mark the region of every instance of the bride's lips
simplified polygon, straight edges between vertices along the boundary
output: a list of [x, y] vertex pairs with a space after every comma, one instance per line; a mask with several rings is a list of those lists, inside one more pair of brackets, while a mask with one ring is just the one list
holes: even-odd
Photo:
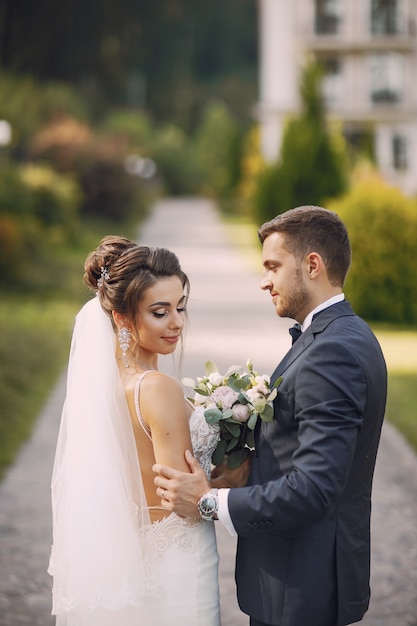
[[163, 339], [169, 343], [173, 344], [177, 343], [180, 337], [180, 335], [175, 335], [177, 336], [170, 336], [162, 337], [162, 339]]

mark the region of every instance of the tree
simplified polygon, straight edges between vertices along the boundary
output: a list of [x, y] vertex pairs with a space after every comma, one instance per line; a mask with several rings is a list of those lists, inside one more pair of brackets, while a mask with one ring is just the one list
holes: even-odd
[[312, 63], [307, 65], [304, 71], [300, 87], [302, 110], [300, 115], [289, 120], [284, 133], [279, 161], [268, 168], [260, 177], [255, 199], [255, 205], [258, 217], [264, 221], [293, 207], [308, 204], [324, 205], [327, 199], [340, 195], [347, 188], [347, 167], [343, 139], [335, 133], [329, 131], [327, 124], [323, 99], [321, 92], [321, 69], [319, 65]]
[[[256, 95], [257, 34], [256, 25], [256, 3], [251, 0], [120, 0], [35, 0], [0, 0], [0, 66], [4, 71], [32, 75], [36, 80], [67, 82], [82, 90], [101, 112], [102, 103], [147, 108], [159, 119], [171, 119], [176, 116], [184, 120], [193, 115], [194, 109], [216, 93], [220, 97], [222, 90], [240, 106], [239, 98], [245, 94], [246, 116], [252, 103], [249, 98]], [[237, 77], [243, 85], [251, 84], [252, 91], [238, 86], [232, 94], [227, 81]]]

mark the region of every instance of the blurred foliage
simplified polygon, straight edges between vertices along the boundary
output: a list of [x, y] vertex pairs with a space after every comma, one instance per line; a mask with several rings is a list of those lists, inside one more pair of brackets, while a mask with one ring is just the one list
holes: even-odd
[[193, 152], [200, 171], [201, 182], [200, 191], [207, 195], [211, 195], [219, 199], [226, 198], [234, 193], [241, 176], [241, 157], [242, 129], [237, 120], [231, 113], [224, 103], [214, 100], [207, 104], [204, 110], [200, 124], [196, 132]]
[[140, 201], [141, 187], [139, 179], [131, 176], [126, 170], [124, 164], [128, 151], [126, 142], [117, 134], [101, 136], [89, 126], [71, 118], [67, 117], [52, 121], [39, 129], [35, 134], [30, 144], [29, 151], [32, 158], [48, 162], [61, 172], [68, 174], [77, 180], [83, 192], [83, 200], [80, 207], [81, 213], [87, 215], [99, 215], [105, 218], [125, 220], [134, 210], [143, 208]]
[[261, 153], [260, 134], [260, 130], [258, 124], [249, 130], [244, 139], [242, 147], [241, 179], [239, 183], [237, 191], [238, 195], [246, 205], [251, 205], [255, 194], [259, 178], [265, 170], [267, 166], [266, 162]]
[[73, 85], [89, 104], [94, 114], [102, 114], [109, 106], [142, 108], [151, 111], [157, 120], [171, 120], [188, 126], [214, 93], [247, 119], [250, 107], [256, 97], [257, 37], [257, 5], [251, 0], [144, 0], [91, 0], [87, 3], [81, 0], [4, 0], [0, 5], [0, 66], [9, 72], [31, 75], [43, 82], [58, 81]]
[[417, 324], [417, 296], [415, 286], [417, 271], [416, 243], [417, 239], [417, 201], [404, 196], [399, 189], [390, 186], [379, 178], [376, 174], [368, 173], [364, 178], [357, 179], [351, 190], [343, 197], [327, 204], [327, 208], [336, 211], [344, 221], [349, 231], [353, 254], [353, 260], [346, 284], [345, 291], [356, 312], [369, 321], [381, 321], [399, 324]]
[[55, 250], [64, 243], [70, 241], [75, 235], [75, 231], [78, 226], [78, 210], [81, 194], [76, 182], [46, 167], [10, 165], [0, 170], [0, 288], [29, 288], [33, 285], [38, 263], [44, 268], [44, 264], [52, 261]]
[[60, 240], [71, 237], [74, 233], [78, 217], [78, 209], [81, 203], [82, 193], [76, 181], [70, 177], [62, 175], [46, 166], [32, 165], [21, 166], [20, 174], [23, 184], [28, 188], [31, 201], [31, 212], [41, 225], [50, 231], [54, 229], [54, 236]]
[[289, 120], [284, 130], [282, 145], [279, 160], [275, 163], [265, 168], [259, 177], [253, 200], [256, 217], [259, 222], [264, 222], [285, 211], [296, 206], [312, 204], [320, 205], [325, 204], [328, 198], [336, 197], [344, 192], [347, 186], [347, 178], [348, 166], [343, 138], [338, 132], [327, 127], [323, 100], [320, 87], [322, 74], [320, 67], [312, 62], [305, 67], [300, 87], [300, 92], [303, 108], [300, 115]]
[[20, 157], [25, 156], [26, 144], [32, 137], [35, 131], [42, 125], [53, 119], [58, 119], [66, 116], [81, 120], [87, 120], [89, 116], [87, 106], [77, 91], [70, 86], [62, 83], [52, 82], [41, 84], [32, 77], [17, 75], [0, 71], [0, 118], [8, 120], [12, 127], [12, 137], [11, 154]]
[[152, 157], [155, 161], [157, 167], [159, 178], [162, 184], [162, 191], [168, 195], [186, 195], [198, 193], [198, 170], [197, 165], [193, 160], [191, 152], [191, 141], [184, 131], [179, 127], [173, 124], [162, 124], [156, 129], [149, 148]]

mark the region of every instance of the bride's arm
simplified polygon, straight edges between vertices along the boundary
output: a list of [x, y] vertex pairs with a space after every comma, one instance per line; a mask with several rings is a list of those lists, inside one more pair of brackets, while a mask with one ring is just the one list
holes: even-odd
[[174, 378], [163, 373], [155, 372], [146, 376], [142, 382], [141, 387], [140, 407], [143, 419], [148, 425], [151, 431], [155, 460], [157, 462], [188, 473], [190, 469], [184, 458], [185, 449], [191, 450], [192, 446], [190, 436], [188, 416], [181, 386]]

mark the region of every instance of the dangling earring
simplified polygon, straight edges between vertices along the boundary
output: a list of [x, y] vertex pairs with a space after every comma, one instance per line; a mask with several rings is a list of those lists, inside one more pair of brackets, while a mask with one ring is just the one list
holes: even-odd
[[125, 368], [129, 367], [128, 366], [127, 359], [127, 350], [128, 352], [131, 336], [131, 331], [127, 328], [123, 326], [118, 332], [118, 339], [120, 347], [122, 351], [122, 356]]

